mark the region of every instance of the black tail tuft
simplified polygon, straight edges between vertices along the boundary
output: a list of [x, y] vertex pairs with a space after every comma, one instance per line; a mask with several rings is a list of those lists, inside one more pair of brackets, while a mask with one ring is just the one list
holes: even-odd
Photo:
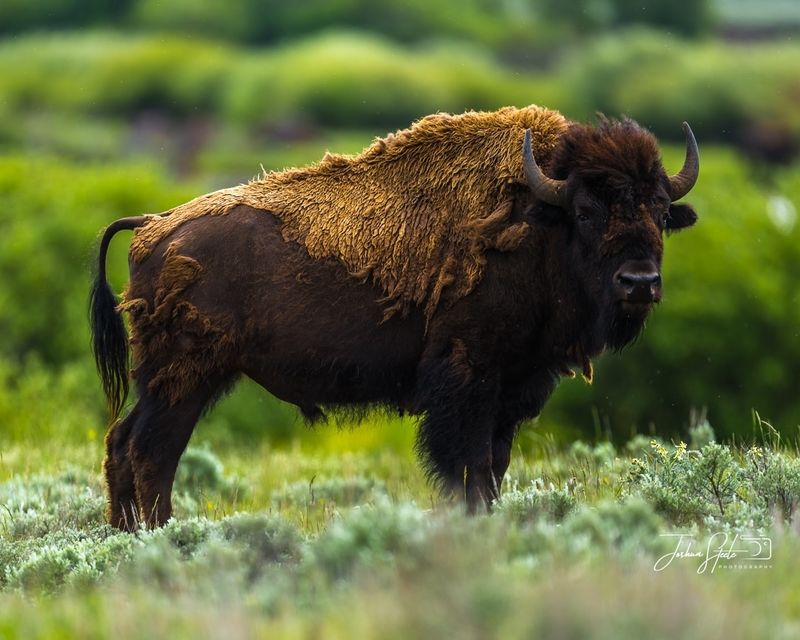
[[128, 374], [129, 367], [127, 334], [121, 317], [116, 309], [117, 299], [103, 276], [99, 272], [93, 284], [90, 295], [90, 318], [92, 334], [92, 344], [96, 365], [108, 403], [112, 423], [118, 417], [127, 397], [129, 389]]
[[109, 243], [114, 234], [121, 230], [133, 230], [145, 224], [147, 216], [118, 219], [105, 230], [99, 246], [97, 271], [90, 294], [89, 311], [92, 336], [92, 347], [96, 364], [108, 402], [112, 422], [119, 416], [129, 391], [128, 372], [129, 368], [128, 355], [128, 339], [123, 321], [116, 308], [118, 301], [107, 282], [105, 264]]

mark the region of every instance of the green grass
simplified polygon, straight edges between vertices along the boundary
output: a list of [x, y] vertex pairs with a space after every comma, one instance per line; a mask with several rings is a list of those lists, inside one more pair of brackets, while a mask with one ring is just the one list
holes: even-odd
[[[770, 447], [739, 449], [714, 444], [711, 428], [702, 424], [692, 432], [692, 443], [675, 446], [639, 437], [618, 451], [609, 442], [593, 446], [577, 442], [566, 450], [547, 443], [513, 461], [502, 498], [491, 516], [465, 517], [460, 507], [433, 494], [405, 446], [388, 446], [357, 431], [319, 430], [318, 439], [289, 449], [227, 448], [217, 455], [201, 444], [186, 451], [176, 482], [176, 516], [164, 529], [132, 535], [115, 531], [103, 523], [104, 498], [99, 466], [102, 447], [97, 441], [80, 445], [41, 441], [35, 449], [17, 443], [1, 447], [0, 464], [0, 632], [1, 638], [204, 637], [440, 638], [535, 637], [659, 638], [792, 637], [800, 625], [799, 540], [800, 459], [773, 435]], [[689, 532], [702, 544], [716, 534], [768, 536], [775, 547], [768, 569], [718, 568], [698, 574], [699, 560], [677, 559], [662, 572], [653, 571], [654, 562], [675, 547], [662, 533]]]

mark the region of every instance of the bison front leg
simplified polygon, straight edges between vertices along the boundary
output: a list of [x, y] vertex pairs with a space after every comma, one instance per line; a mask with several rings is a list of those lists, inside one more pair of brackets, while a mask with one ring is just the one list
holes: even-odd
[[554, 371], [545, 368], [535, 370], [525, 379], [514, 385], [502, 389], [499, 414], [496, 423], [492, 441], [492, 470], [498, 493], [510, 463], [513, 444], [521, 423], [525, 420], [538, 416], [545, 403], [557, 384], [558, 376]]
[[499, 497], [505, 475], [510, 463], [513, 444], [515, 435], [517, 431], [518, 423], [506, 421], [501, 418], [496, 425], [492, 440], [492, 468], [493, 484], [497, 493], [497, 497]]
[[429, 478], [445, 492], [465, 500], [469, 513], [490, 509], [493, 501], [499, 496], [499, 489], [493, 473], [492, 443], [498, 406], [499, 386], [495, 377], [481, 374], [470, 362], [463, 344], [456, 340], [446, 358], [426, 361], [419, 371], [417, 405], [423, 410], [424, 416], [418, 431], [416, 447]]
[[468, 452], [465, 462], [465, 496], [468, 513], [473, 514], [483, 510], [490, 511], [495, 500], [499, 499], [499, 486], [496, 481], [493, 472], [493, 463], [494, 455], [491, 434], [494, 424], [488, 419], [465, 426], [472, 429], [465, 434], [467, 441]]
[[457, 404], [429, 409], [420, 426], [417, 436], [417, 448], [429, 477], [446, 493], [465, 501], [469, 514], [491, 509], [492, 502], [499, 497], [499, 489], [493, 471], [492, 437], [493, 421], [486, 406], [481, 406], [476, 395], [468, 398], [454, 399]]

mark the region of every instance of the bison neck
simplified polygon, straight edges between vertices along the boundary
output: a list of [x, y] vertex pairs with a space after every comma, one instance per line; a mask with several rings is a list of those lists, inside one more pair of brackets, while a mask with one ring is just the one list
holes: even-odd
[[591, 377], [591, 359], [601, 354], [608, 345], [610, 324], [601, 307], [588, 293], [583, 284], [583, 278], [570, 258], [568, 231], [561, 227], [536, 229], [532, 235], [528, 249], [531, 267], [525, 288], [532, 312], [529, 356], [532, 362], [540, 363], [546, 369], [564, 374], [577, 367], [586, 377]]

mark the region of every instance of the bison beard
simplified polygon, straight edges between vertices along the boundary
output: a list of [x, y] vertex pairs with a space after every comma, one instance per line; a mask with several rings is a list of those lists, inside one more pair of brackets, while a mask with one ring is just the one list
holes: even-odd
[[[122, 528], [162, 524], [171, 516], [171, 490], [178, 461], [202, 412], [243, 373], [300, 410], [309, 421], [323, 418], [322, 407], [337, 409], [383, 405], [421, 416], [416, 447], [429, 477], [446, 492], [465, 497], [470, 512], [497, 499], [519, 423], [538, 414], [559, 379], [577, 367], [591, 380], [591, 359], [606, 348], [621, 348], [639, 333], [652, 306], [660, 297], [661, 232], [691, 225], [696, 217], [689, 206], [669, 204], [690, 189], [696, 177], [696, 148], [688, 143], [684, 171], [670, 178], [664, 173], [653, 136], [631, 121], [602, 120], [598, 126], [571, 124], [556, 112], [530, 107], [456, 116], [437, 114], [374, 144], [358, 157], [328, 156], [315, 167], [270, 174], [248, 184], [204, 196], [161, 215], [123, 219], [112, 224], [103, 236], [91, 304], [94, 353], [115, 421], [128, 390], [126, 338], [119, 312], [129, 313], [137, 402], [125, 418], [114, 422], [107, 435], [105, 464], [109, 523]], [[105, 280], [105, 256], [111, 237], [121, 229], [136, 229], [131, 248], [131, 279], [119, 307]], [[537, 160], [553, 178], [545, 178]]]

